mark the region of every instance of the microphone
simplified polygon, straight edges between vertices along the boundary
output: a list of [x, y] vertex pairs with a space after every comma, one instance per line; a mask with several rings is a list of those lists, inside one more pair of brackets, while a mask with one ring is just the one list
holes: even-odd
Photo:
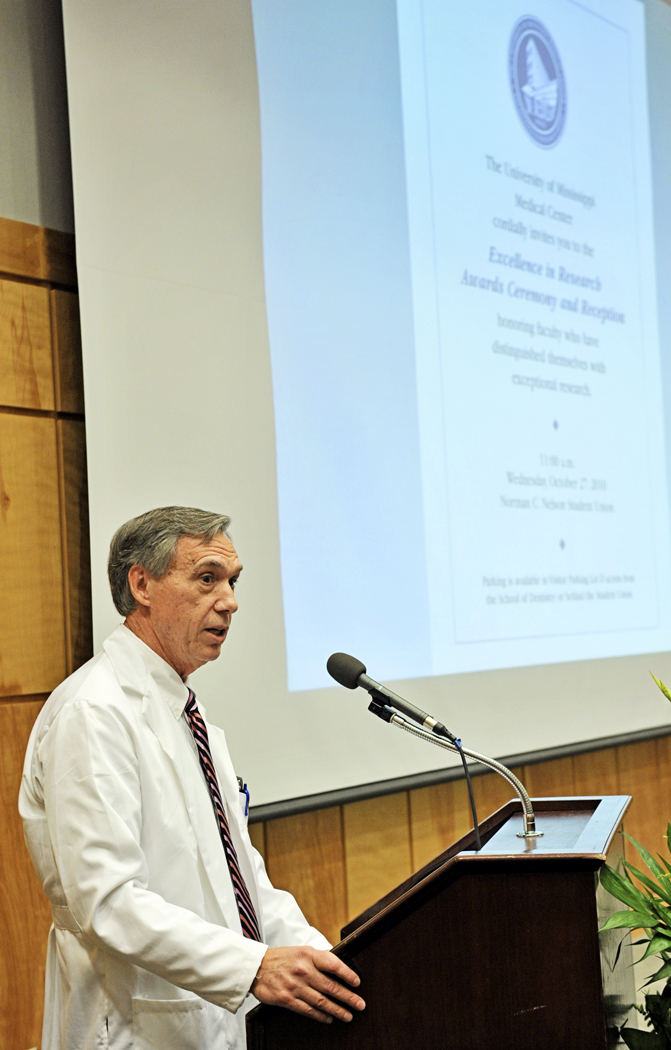
[[371, 678], [367, 675], [365, 665], [352, 656], [344, 653], [334, 653], [329, 658], [326, 665], [328, 673], [341, 685], [352, 690], [358, 687], [365, 689], [379, 703], [392, 707], [437, 735], [448, 739], [454, 743], [457, 739], [446, 727], [424, 711], [418, 708]]
[[[352, 690], [360, 687], [368, 691], [372, 698], [369, 710], [385, 721], [393, 723], [411, 734], [459, 753], [463, 764], [473, 818], [475, 850], [481, 850], [481, 841], [474, 797], [466, 754], [502, 775], [518, 794], [522, 807], [524, 829], [518, 836], [527, 839], [534, 839], [544, 833], [536, 831], [535, 818], [531, 801], [521, 781], [508, 769], [500, 763], [474, 751], [463, 748], [461, 740], [454, 736], [443, 724], [371, 678], [367, 675], [365, 665], [353, 656], [342, 653], [333, 653], [327, 661], [327, 672], [341, 685]], [[395, 716], [394, 709], [421, 725], [425, 732], [415, 729], [406, 721]], [[429, 733], [450, 741], [450, 745], [430, 738]]]

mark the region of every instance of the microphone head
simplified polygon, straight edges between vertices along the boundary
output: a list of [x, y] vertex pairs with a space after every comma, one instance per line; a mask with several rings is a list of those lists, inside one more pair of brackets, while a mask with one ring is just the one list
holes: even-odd
[[366, 668], [364, 664], [352, 656], [344, 653], [334, 653], [329, 658], [326, 665], [328, 673], [341, 685], [352, 690], [356, 688], [361, 674], [366, 674]]

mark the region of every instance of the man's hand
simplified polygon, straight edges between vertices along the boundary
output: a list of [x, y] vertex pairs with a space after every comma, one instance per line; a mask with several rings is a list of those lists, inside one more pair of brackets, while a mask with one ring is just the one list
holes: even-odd
[[355, 987], [361, 983], [359, 977], [331, 952], [317, 949], [308, 946], [268, 948], [250, 990], [263, 1003], [284, 1007], [324, 1023], [331, 1023], [334, 1017], [344, 1021], [352, 1021], [351, 1009], [362, 1010], [366, 1007], [363, 999], [339, 982], [344, 982]]

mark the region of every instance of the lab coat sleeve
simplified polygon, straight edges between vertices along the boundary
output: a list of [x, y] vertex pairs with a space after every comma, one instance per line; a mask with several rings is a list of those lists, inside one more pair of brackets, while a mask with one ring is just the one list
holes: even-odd
[[189, 910], [169, 901], [150, 889], [147, 864], [141, 847], [142, 809], [140, 770], [131, 732], [119, 710], [79, 699], [70, 703], [60, 711], [40, 744], [44, 799], [54, 857], [69, 909], [83, 934], [116, 955], [233, 1012], [242, 1004], [268, 946], [246, 939], [231, 929], [209, 922]]

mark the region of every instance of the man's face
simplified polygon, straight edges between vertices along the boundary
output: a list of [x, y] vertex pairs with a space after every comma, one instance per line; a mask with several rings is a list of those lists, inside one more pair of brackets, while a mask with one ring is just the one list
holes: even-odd
[[[231, 623], [232, 616], [238, 607], [233, 591], [242, 567], [232, 543], [223, 533], [218, 533], [210, 542], [183, 535], [178, 542], [171, 567], [163, 578], [155, 579], [138, 568], [141, 578], [136, 596], [143, 607], [142, 611], [148, 635], [143, 637], [183, 678], [205, 663], [217, 659]], [[131, 585], [133, 580], [134, 567], [130, 572]]]

